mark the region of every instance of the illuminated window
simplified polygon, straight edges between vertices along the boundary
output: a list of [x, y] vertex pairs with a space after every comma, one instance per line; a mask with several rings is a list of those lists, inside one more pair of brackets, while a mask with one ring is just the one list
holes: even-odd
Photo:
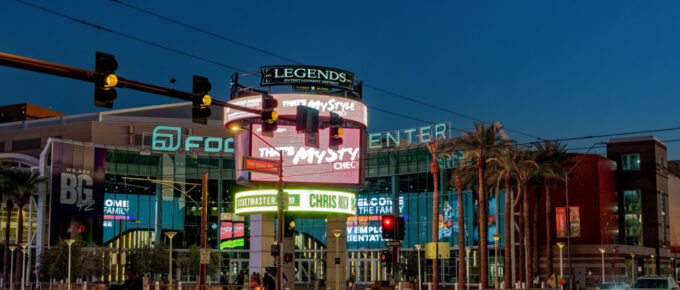
[[623, 192], [624, 196], [624, 205], [625, 227], [625, 238], [626, 244], [633, 245], [642, 245], [642, 236], [641, 217], [642, 219], [641, 210], [641, 190], [628, 190]]
[[622, 166], [623, 170], [639, 170], [640, 168], [640, 155], [638, 154], [627, 154], [622, 156]]

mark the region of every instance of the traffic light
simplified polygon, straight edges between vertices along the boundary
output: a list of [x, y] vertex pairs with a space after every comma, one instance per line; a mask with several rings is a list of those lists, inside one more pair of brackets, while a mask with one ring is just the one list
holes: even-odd
[[211, 89], [211, 85], [207, 78], [199, 76], [193, 75], [193, 84], [192, 107], [192, 120], [194, 123], [207, 124], [207, 118], [210, 117], [211, 113], [209, 106], [211, 103], [211, 97], [207, 94]]
[[391, 263], [392, 257], [392, 255], [390, 251], [383, 251], [380, 256], [380, 258], [381, 262], [386, 263]]
[[285, 220], [284, 229], [284, 237], [293, 237], [295, 233], [295, 221], [293, 216], [289, 215], [285, 215], [284, 220]]
[[286, 253], [284, 256], [284, 261], [285, 263], [289, 263], [293, 262], [293, 257], [291, 253]]
[[329, 147], [333, 149], [337, 149], [343, 142], [342, 136], [343, 134], [343, 128], [341, 127], [344, 122], [342, 118], [337, 113], [331, 112], [329, 122], [330, 126], [329, 141]]
[[391, 240], [395, 238], [394, 232], [395, 226], [395, 217], [392, 215], [386, 215], [382, 216], [382, 223], [381, 221], [382, 229], [382, 235], [383, 239], [389, 239]]
[[95, 91], [95, 98], [94, 105], [100, 107], [109, 108], [109, 109], [113, 107], [113, 103], [117, 96], [117, 93], [114, 87], [117, 85], [118, 79], [114, 73], [118, 66], [118, 64], [114, 56], [106, 53], [96, 52], [95, 70], [96, 72], [94, 77]]
[[396, 217], [395, 220], [395, 228], [394, 239], [397, 240], [403, 240], [405, 236], [405, 224], [404, 217]]
[[273, 132], [277, 130], [277, 125], [276, 121], [278, 118], [278, 114], [275, 110], [278, 105], [278, 101], [272, 96], [266, 93], [262, 93], [262, 103], [261, 110], [262, 108], [261, 116], [263, 124], [262, 125], [262, 135], [269, 136], [273, 136]]

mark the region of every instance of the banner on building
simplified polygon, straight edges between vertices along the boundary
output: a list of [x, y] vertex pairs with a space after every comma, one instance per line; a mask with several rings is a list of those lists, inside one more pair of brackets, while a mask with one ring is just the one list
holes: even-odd
[[[564, 207], [555, 207], [556, 219], [556, 230], [558, 238], [567, 238], [567, 232], [566, 223], [567, 225], [566, 208]], [[570, 207], [571, 237], [581, 237], [580, 216], [579, 206]]]
[[52, 146], [51, 159], [51, 190], [52, 194], [51, 209], [51, 235], [50, 240], [54, 241], [60, 238], [69, 238], [79, 236], [87, 242], [101, 243], [102, 229], [102, 211], [104, 200], [105, 165], [106, 149], [84, 145], [54, 142]]

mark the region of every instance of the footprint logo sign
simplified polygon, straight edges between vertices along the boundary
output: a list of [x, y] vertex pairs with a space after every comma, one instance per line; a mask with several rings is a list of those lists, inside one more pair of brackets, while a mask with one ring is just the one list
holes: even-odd
[[[179, 127], [159, 126], [153, 129], [152, 137], [152, 150], [165, 151], [176, 151], [180, 148], [181, 142], [181, 128]], [[158, 132], [163, 131], [165, 132]]]

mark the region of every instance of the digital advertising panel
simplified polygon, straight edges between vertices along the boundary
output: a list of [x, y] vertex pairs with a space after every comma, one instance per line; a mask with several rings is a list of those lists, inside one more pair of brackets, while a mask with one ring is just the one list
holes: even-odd
[[[344, 128], [343, 144], [336, 149], [329, 149], [329, 128], [319, 129], [319, 136], [320, 144], [319, 148], [305, 146], [305, 135], [297, 133], [294, 125], [279, 125], [273, 137], [261, 136], [261, 124], [252, 124], [251, 131], [272, 145], [274, 149], [256, 136], [251, 136], [250, 156], [257, 158], [275, 160], [279, 159], [279, 150], [283, 152], [283, 182], [298, 183], [331, 184], [344, 184], [355, 185], [361, 183], [361, 128]], [[278, 176], [264, 173], [250, 172], [250, 181], [265, 182], [278, 182]]]
[[[556, 230], [558, 238], [567, 238], [567, 230], [566, 226], [567, 222], [566, 211], [566, 207], [555, 207], [556, 219]], [[575, 206], [570, 208], [570, 216], [571, 226], [570, 237], [581, 237], [580, 216], [579, 206]]]
[[[344, 120], [359, 124], [365, 127], [367, 126], [368, 118], [367, 107], [363, 103], [345, 98], [325, 95], [313, 94], [271, 94], [278, 102], [278, 106], [276, 110], [279, 116], [296, 117], [297, 113], [297, 106], [301, 105], [313, 108], [319, 110], [319, 116], [328, 118], [331, 111], [341, 116]], [[230, 108], [225, 108], [224, 113], [224, 122], [225, 126], [232, 122], [253, 118], [260, 118], [260, 115], [234, 109]], [[261, 110], [262, 104], [262, 98], [260, 94], [255, 96], [243, 97], [231, 100], [227, 103], [245, 107]]]
[[[355, 194], [350, 192], [310, 189], [308, 190], [300, 189], [291, 189], [286, 191], [288, 198], [288, 212], [307, 213], [356, 215]], [[252, 190], [250, 191], [240, 192], [235, 194], [235, 213], [239, 215], [259, 213], [277, 213], [277, 194], [276, 190]]]
[[150, 230], [155, 230], [157, 225], [162, 229], [171, 230], [184, 230], [185, 204], [184, 199], [180, 198], [167, 198], [160, 201], [156, 195], [117, 194], [111, 193], [106, 193], [104, 198], [103, 207], [103, 240], [105, 243], [116, 237], [121, 233], [135, 229]]

